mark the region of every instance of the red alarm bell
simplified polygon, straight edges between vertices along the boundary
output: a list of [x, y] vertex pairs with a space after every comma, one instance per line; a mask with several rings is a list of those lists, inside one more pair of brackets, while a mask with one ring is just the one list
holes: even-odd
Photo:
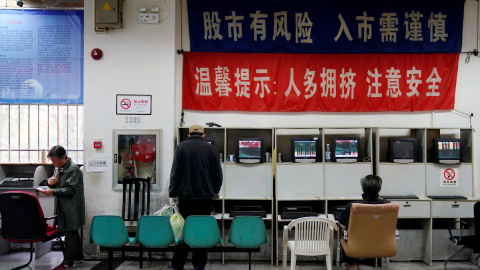
[[102, 58], [103, 54], [102, 50], [97, 48], [96, 48], [91, 51], [91, 56], [94, 60], [98, 60]]

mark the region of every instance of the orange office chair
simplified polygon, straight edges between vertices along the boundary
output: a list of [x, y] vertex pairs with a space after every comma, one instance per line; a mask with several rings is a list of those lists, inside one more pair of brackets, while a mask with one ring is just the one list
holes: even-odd
[[62, 245], [62, 249], [64, 249], [63, 243], [60, 237], [64, 235], [52, 226], [47, 224], [47, 220], [57, 218], [54, 216], [45, 218], [37, 197], [31, 193], [20, 191], [11, 191], [0, 194], [0, 211], [2, 223], [2, 236], [7, 240], [13, 242], [30, 243], [30, 257], [29, 262], [13, 269], [19, 269], [31, 264], [33, 253], [33, 243], [42, 241], [45, 242], [58, 238], [60, 239]]
[[399, 207], [398, 203], [378, 204], [369, 204], [353, 203], [351, 207], [350, 214], [349, 225], [344, 234], [340, 233], [340, 243], [347, 256], [351, 258], [386, 258], [387, 269], [388, 269], [389, 257], [395, 256], [397, 252], [396, 240], [398, 235], [396, 229]]

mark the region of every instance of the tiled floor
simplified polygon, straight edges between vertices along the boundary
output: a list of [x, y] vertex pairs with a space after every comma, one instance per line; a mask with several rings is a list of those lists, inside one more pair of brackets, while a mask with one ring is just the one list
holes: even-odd
[[[28, 266], [23, 268], [25, 270], [48, 270], [52, 269], [62, 261], [63, 256], [60, 251], [52, 251], [37, 259], [33, 259], [32, 263]], [[28, 252], [13, 251], [0, 256], [0, 270], [8, 270], [28, 262], [29, 256]], [[390, 262], [390, 270], [404, 269], [405, 270], [419, 270], [423, 269], [436, 270], [443, 269], [443, 262], [436, 262], [430, 267], [420, 262]], [[248, 261], [228, 261], [223, 265], [218, 261], [212, 261], [207, 264], [206, 270], [243, 270], [248, 269]], [[70, 269], [75, 270], [84, 270], [88, 269], [99, 270], [109, 269], [106, 260], [87, 259], [84, 263], [75, 265]], [[314, 262], [298, 261], [296, 269], [300, 270], [327, 269], [322, 261]], [[140, 269], [138, 261], [133, 260], [122, 262], [119, 257], [114, 263], [115, 269], [120, 270]], [[252, 261], [252, 270], [281, 270], [282, 266], [272, 266], [269, 261]], [[160, 260], [155, 260], [149, 261], [145, 258], [143, 269], [164, 269], [168, 261]], [[450, 262], [448, 265], [450, 270], [457, 269], [478, 269], [475, 265], [469, 262]], [[358, 270], [376, 269], [374, 267], [360, 264]], [[185, 269], [189, 270], [193, 269], [190, 262], [187, 262]]]

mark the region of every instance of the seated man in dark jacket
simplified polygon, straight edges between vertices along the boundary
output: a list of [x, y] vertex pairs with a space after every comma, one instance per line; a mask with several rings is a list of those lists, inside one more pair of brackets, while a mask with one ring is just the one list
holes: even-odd
[[[375, 204], [381, 204], [390, 203], [390, 201], [383, 199], [379, 197], [379, 193], [381, 189], [382, 184], [382, 180], [379, 176], [371, 175], [367, 175], [360, 180], [361, 187], [363, 192], [362, 196], [363, 200], [350, 202], [342, 213], [339, 219], [338, 222], [348, 228], [351, 208], [352, 203]], [[346, 262], [342, 263], [343, 269], [356, 269], [356, 263], [354, 259], [346, 256], [342, 248], [342, 252]]]

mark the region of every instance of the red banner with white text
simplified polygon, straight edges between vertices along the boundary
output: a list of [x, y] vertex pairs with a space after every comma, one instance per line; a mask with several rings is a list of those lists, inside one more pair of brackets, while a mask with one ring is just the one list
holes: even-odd
[[284, 112], [322, 111], [335, 112], [405, 111], [445, 110], [454, 109], [456, 83], [459, 57], [459, 53], [421, 54], [281, 54], [247, 53], [218, 53], [186, 52], [184, 56], [183, 77], [183, 109], [207, 111], [261, 111]]

